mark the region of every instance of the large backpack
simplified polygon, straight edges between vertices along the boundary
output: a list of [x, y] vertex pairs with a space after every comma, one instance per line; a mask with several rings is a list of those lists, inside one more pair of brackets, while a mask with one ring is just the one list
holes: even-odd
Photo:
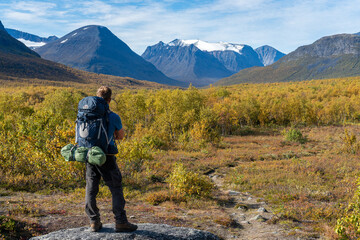
[[109, 114], [110, 112], [108, 103], [104, 99], [100, 97], [86, 97], [80, 101], [78, 105], [78, 111], [76, 123], [76, 142], [79, 147], [85, 147], [90, 148], [94, 146], [99, 146], [106, 154], [108, 151], [108, 146], [113, 136], [108, 136], [107, 134], [109, 122]]

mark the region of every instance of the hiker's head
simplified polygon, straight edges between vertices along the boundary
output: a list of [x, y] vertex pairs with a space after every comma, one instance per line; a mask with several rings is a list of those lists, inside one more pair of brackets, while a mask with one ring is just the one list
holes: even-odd
[[98, 97], [102, 97], [104, 99], [109, 103], [110, 103], [111, 99], [112, 92], [110, 88], [106, 86], [101, 86], [97, 91], [97, 95]]

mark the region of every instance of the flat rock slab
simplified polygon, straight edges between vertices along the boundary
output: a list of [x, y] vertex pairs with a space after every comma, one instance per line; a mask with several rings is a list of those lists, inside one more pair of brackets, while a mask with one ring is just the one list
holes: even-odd
[[174, 227], [169, 225], [161, 224], [151, 224], [147, 223], [145, 224], [138, 224], [138, 228], [136, 231], [129, 233], [116, 233], [114, 230], [114, 224], [105, 224], [102, 229], [98, 232], [90, 232], [90, 227], [84, 227], [68, 229], [65, 229], [50, 233], [46, 235], [31, 238], [30, 240], [58, 240], [62, 239], [73, 240], [141, 240], [147, 240], [151, 239], [162, 240], [219, 240], [221, 239], [212, 233], [195, 229], [182, 227]]

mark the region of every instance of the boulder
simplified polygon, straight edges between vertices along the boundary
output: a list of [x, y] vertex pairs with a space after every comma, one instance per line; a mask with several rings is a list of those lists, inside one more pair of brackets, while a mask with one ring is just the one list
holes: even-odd
[[151, 239], [162, 240], [220, 240], [221, 239], [212, 233], [195, 229], [182, 227], [174, 227], [169, 225], [163, 224], [154, 224], [146, 223], [144, 224], [138, 224], [138, 230], [130, 233], [116, 233], [114, 230], [114, 224], [105, 224], [102, 229], [98, 232], [90, 232], [90, 227], [84, 227], [68, 229], [65, 229], [50, 233], [46, 235], [31, 238], [30, 240], [57, 240], [61, 239], [74, 240], [133, 240], [149, 240]]

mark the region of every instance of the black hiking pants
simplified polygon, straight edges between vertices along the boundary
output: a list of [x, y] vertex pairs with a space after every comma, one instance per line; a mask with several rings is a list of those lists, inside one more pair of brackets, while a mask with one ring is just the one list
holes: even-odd
[[99, 210], [96, 203], [96, 196], [99, 191], [99, 183], [102, 176], [105, 183], [109, 188], [111, 192], [112, 196], [112, 208], [115, 218], [116, 223], [123, 223], [127, 222], [126, 211], [124, 210], [125, 204], [125, 200], [123, 194], [122, 181], [122, 177], [120, 171], [116, 162], [116, 157], [111, 155], [106, 155], [106, 162], [101, 166], [93, 165], [86, 162], [86, 186], [85, 207], [85, 211], [89, 218], [91, 222], [95, 221], [100, 220], [100, 215]]

